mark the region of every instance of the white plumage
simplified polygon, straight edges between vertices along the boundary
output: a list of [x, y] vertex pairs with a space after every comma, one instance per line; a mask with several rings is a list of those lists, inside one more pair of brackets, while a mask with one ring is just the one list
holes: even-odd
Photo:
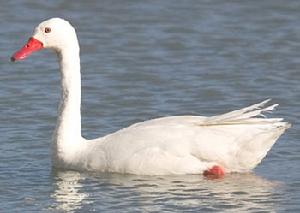
[[[53, 161], [55, 166], [80, 170], [89, 170], [147, 175], [188, 174], [200, 174], [216, 165], [221, 167], [227, 172], [247, 172], [254, 168], [266, 155], [276, 141], [290, 125], [281, 118], [266, 118], [261, 114], [266, 111], [272, 111], [277, 105], [266, 106], [269, 100], [238, 110], [212, 117], [192, 116], [176, 116], [160, 118], [138, 123], [101, 138], [90, 140], [86, 140], [81, 137], [81, 117], [80, 113], [81, 95], [79, 48], [75, 30], [68, 22], [58, 18], [54, 18], [43, 22], [35, 29], [33, 39], [42, 43], [44, 48], [52, 48], [58, 53], [62, 80], [62, 99], [59, 111], [58, 121], [54, 137], [53, 150]], [[12, 57], [13, 61], [25, 58], [21, 56], [24, 50], [27, 56], [32, 51], [27, 50], [25, 46]]]

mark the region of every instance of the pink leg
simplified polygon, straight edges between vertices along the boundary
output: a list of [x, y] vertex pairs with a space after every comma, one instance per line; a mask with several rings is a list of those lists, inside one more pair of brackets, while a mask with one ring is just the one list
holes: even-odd
[[205, 177], [212, 178], [221, 178], [223, 177], [225, 173], [224, 170], [221, 166], [216, 165], [214, 166], [213, 167], [209, 169], [204, 171], [203, 174]]

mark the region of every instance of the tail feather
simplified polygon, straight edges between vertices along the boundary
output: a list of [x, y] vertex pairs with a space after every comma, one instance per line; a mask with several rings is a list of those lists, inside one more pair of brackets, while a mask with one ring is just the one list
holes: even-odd
[[[262, 114], [265, 112], [269, 112], [275, 109], [279, 104], [267, 105], [270, 99], [261, 102], [242, 109], [229, 112], [221, 115], [210, 117], [201, 125], [203, 126], [232, 125], [232, 134], [237, 134], [237, 138], [232, 143], [234, 144], [231, 154], [220, 161], [229, 172], [244, 172], [253, 169], [266, 155], [276, 141], [291, 125], [283, 120], [283, 118], [268, 118]], [[235, 125], [239, 125], [239, 128], [235, 128]], [[239, 135], [241, 130], [243, 131], [242, 135]]]
[[284, 123], [282, 118], [266, 118], [266, 116], [262, 114], [264, 113], [262, 112], [270, 112], [274, 110], [278, 105], [279, 104], [274, 104], [266, 107], [267, 103], [272, 99], [268, 99], [260, 103], [249, 106], [239, 110], [235, 110], [221, 115], [209, 117], [207, 119], [203, 124], [204, 125], [225, 125], [246, 124], [261, 124], [265, 123], [274, 124], [288, 128], [290, 127], [290, 123], [285, 122]]

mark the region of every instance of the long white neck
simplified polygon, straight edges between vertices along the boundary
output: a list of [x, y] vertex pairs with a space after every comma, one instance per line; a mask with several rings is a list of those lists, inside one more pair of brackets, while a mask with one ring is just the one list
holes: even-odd
[[57, 51], [59, 59], [60, 68], [61, 76], [61, 85], [62, 89], [61, 96], [61, 102], [59, 107], [59, 111], [56, 129], [54, 136], [54, 154], [56, 159], [62, 159], [66, 162], [68, 158], [73, 158], [80, 144], [82, 139], [81, 134], [81, 86], [80, 65], [79, 48], [77, 40], [73, 45], [60, 51]]

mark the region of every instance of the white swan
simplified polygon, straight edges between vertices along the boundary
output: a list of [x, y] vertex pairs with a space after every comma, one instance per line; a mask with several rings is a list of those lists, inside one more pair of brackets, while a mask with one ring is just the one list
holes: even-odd
[[81, 86], [80, 69], [79, 46], [75, 30], [67, 21], [59, 18], [53, 18], [43, 22], [36, 27], [32, 36], [26, 45], [14, 54], [10, 60], [14, 61], [23, 59], [33, 52], [43, 48], [53, 48], [58, 55], [60, 67], [62, 92], [58, 118], [53, 145], [53, 162], [56, 167], [80, 170], [89, 170], [147, 175], [187, 174], [222, 175], [231, 172], [247, 172], [254, 168], [266, 155], [272, 146], [290, 125], [281, 118], [264, 118], [261, 112], [273, 110], [277, 105], [273, 105], [266, 107], [267, 101], [221, 115], [209, 117], [195, 116], [177, 116], [160, 118], [138, 123], [103, 137], [92, 140], [87, 140], [81, 137]]

